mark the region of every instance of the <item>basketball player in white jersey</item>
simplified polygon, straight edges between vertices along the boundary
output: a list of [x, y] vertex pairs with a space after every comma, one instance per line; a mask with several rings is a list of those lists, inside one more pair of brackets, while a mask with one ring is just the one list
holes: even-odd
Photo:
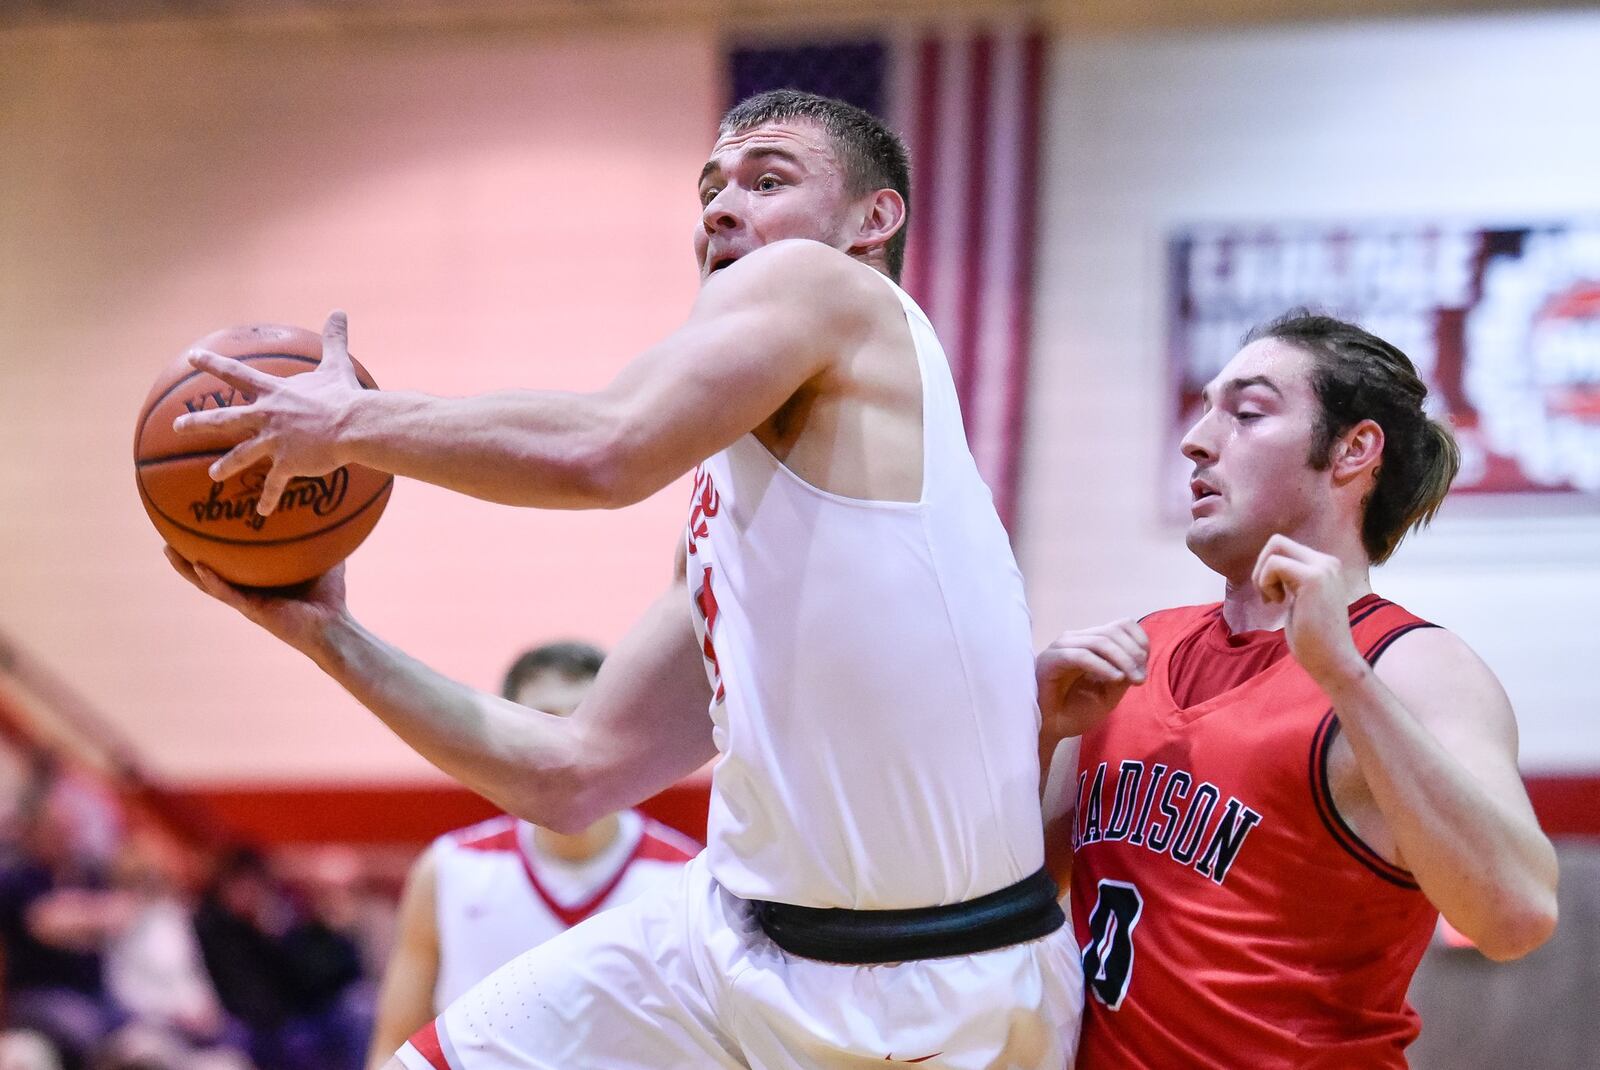
[[242, 443], [215, 465], [217, 478], [268, 461], [261, 508], [270, 510], [289, 480], [355, 462], [500, 502], [550, 508], [612, 508], [635, 502], [695, 469], [693, 499], [673, 585], [608, 659], [589, 695], [570, 718], [537, 717], [442, 677], [366, 632], [346, 610], [341, 569], [290, 596], [238, 590], [178, 559], [179, 571], [311, 658], [429, 760], [510, 811], [545, 826], [570, 830], [652, 794], [715, 756], [707, 848], [669, 895], [647, 897], [588, 921], [498, 970], [412, 1039], [387, 1069], [743, 1067], [835, 1067], [904, 1062], [944, 1068], [1058, 1068], [1070, 1062], [1082, 998], [1081, 969], [1043, 864], [1031, 627], [1010, 545], [967, 447], [948, 364], [927, 318], [897, 285], [909, 193], [904, 149], [879, 121], [849, 105], [788, 91], [753, 97], [727, 114], [698, 184], [703, 208], [692, 234], [703, 286], [687, 322], [592, 395], [519, 390], [463, 399], [360, 390], [347, 357], [343, 314], [330, 317], [320, 369], [281, 380], [212, 354], [191, 358], [255, 399], [243, 407], [179, 418], [178, 427], [231, 428]]
[[[505, 814], [439, 837], [412, 867], [400, 902], [395, 943], [380, 991], [368, 1064], [376, 1070], [402, 1043], [466, 990], [523, 951], [546, 941], [603, 910], [614, 908], [675, 881], [682, 866], [701, 849], [694, 841], [632, 809], [605, 816], [580, 833], [562, 834]], [[516, 658], [502, 686], [502, 695], [520, 705], [561, 716], [571, 715], [602, 664], [602, 652], [587, 643], [562, 642], [540, 645]]]

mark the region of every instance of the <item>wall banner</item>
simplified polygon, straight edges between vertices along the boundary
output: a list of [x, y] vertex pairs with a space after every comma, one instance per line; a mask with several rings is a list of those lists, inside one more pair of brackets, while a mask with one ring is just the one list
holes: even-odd
[[1541, 492], [1591, 496], [1600, 508], [1600, 222], [1494, 228], [1433, 224], [1281, 225], [1192, 227], [1175, 234], [1169, 244], [1173, 286], [1169, 333], [1176, 433], [1181, 435], [1198, 413], [1200, 389], [1233, 355], [1248, 328], [1296, 306], [1307, 306], [1353, 320], [1406, 351], [1429, 384], [1432, 414], [1449, 420], [1461, 445], [1463, 465], [1454, 492], [1463, 494]]

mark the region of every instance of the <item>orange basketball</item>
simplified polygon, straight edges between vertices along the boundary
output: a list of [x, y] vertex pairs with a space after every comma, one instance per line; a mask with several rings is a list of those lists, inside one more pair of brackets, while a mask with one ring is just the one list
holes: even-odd
[[[183, 413], [247, 403], [253, 399], [180, 357], [161, 373], [141, 409], [134, 442], [136, 477], [143, 505], [161, 536], [184, 558], [205, 564], [222, 577], [238, 585], [268, 587], [294, 584], [317, 577], [347, 557], [372, 530], [388, 501], [393, 476], [351, 464], [321, 477], [292, 479], [275, 512], [263, 518], [255, 508], [269, 464], [263, 462], [216, 484], [207, 468], [235, 444], [234, 437], [206, 431], [180, 435], [171, 430], [174, 419]], [[194, 344], [272, 374], [286, 377], [315, 369], [321, 358], [321, 336], [292, 326], [252, 325], [216, 331]], [[358, 378], [367, 389], [377, 388], [370, 375], [357, 363]]]

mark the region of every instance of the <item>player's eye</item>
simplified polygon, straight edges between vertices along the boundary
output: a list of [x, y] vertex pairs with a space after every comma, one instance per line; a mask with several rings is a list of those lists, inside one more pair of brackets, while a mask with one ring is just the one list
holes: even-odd
[[717, 195], [720, 191], [720, 188], [714, 187], [703, 188], [700, 194], [700, 202], [703, 207], [708, 205]]
[[765, 175], [758, 180], [755, 188], [759, 191], [766, 192], [777, 188], [783, 184], [777, 176], [771, 175]]

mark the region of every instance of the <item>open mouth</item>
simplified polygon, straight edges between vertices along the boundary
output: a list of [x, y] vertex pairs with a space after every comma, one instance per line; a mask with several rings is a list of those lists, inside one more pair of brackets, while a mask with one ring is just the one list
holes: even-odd
[[713, 274], [722, 269], [734, 263], [737, 258], [733, 256], [724, 256], [718, 258], [711, 263], [709, 274]]
[[1194, 503], [1219, 496], [1218, 492], [1207, 484], [1197, 480], [1191, 482], [1190, 486], [1192, 495], [1192, 499]]

